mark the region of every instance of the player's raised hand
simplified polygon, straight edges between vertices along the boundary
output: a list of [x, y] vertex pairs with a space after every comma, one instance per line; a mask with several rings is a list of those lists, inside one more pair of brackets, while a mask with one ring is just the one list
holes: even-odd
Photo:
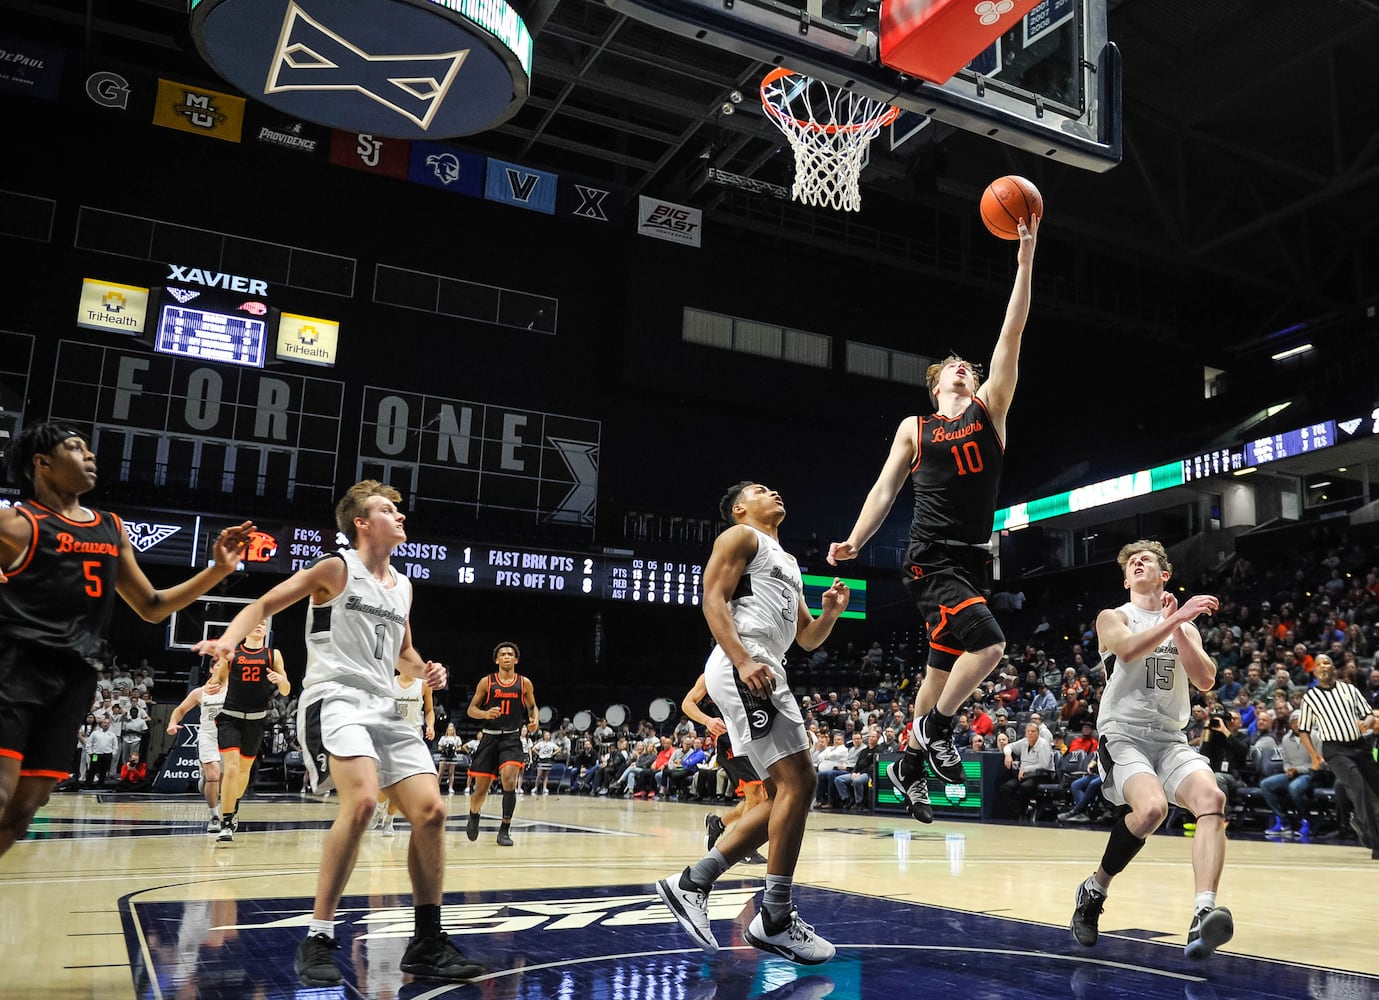
[[219, 533], [213, 546], [213, 558], [217, 565], [224, 569], [235, 570], [243, 557], [243, 551], [248, 543], [250, 533], [256, 529], [254, 523], [246, 520], [239, 525], [226, 527]]
[[197, 643], [192, 647], [192, 651], [204, 655], [209, 656], [216, 661], [228, 659], [235, 653], [235, 645], [225, 642], [223, 636], [218, 638], [206, 638]]
[[830, 543], [826, 561], [831, 565], [835, 565], [839, 562], [855, 559], [860, 551], [848, 541]]
[[1204, 614], [1215, 614], [1219, 607], [1219, 602], [1217, 598], [1211, 595], [1195, 595], [1182, 605], [1178, 612], [1184, 621], [1192, 621]]
[[422, 678], [426, 684], [434, 690], [445, 688], [448, 682], [448, 670], [443, 664], [427, 660], [426, 665], [426, 671]]
[[841, 579], [835, 577], [832, 586], [822, 594], [822, 611], [839, 614], [846, 609], [850, 599], [850, 589]]

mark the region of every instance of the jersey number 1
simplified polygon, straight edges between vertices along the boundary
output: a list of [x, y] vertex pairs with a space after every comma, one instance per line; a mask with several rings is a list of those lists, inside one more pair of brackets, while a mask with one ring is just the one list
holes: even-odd
[[974, 441], [966, 441], [961, 446], [956, 445], [950, 446], [950, 451], [954, 458], [959, 476], [978, 473], [982, 471], [984, 466], [979, 445]]

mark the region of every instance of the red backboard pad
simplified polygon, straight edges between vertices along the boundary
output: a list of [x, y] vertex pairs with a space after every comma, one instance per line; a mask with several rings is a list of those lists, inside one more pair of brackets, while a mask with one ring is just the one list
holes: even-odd
[[1007, 31], [1018, 26], [1022, 17], [1038, 4], [1041, 0], [882, 0], [880, 11], [880, 63], [892, 69], [934, 83], [943, 83]]

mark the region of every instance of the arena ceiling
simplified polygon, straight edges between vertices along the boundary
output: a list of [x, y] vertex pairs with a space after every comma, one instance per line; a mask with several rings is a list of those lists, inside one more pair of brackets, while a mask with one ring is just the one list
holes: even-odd
[[[919, 220], [940, 213], [973, 219], [980, 190], [991, 177], [1015, 171], [1033, 178], [1044, 191], [1052, 231], [1075, 247], [1074, 279], [1047, 293], [1069, 314], [1104, 323], [1116, 312], [1134, 332], [1215, 354], [1221, 362], [1268, 346], [1270, 333], [1305, 321], [1319, 331], [1373, 329], [1363, 316], [1379, 302], [1379, 87], [1371, 59], [1379, 47], [1379, 0], [1108, 0], [1109, 33], [1124, 58], [1124, 156], [1120, 165], [1101, 175], [1057, 164], [948, 126], [930, 127], [892, 153], [877, 147], [863, 181], [863, 199], [888, 210], [863, 214], [853, 235], [807, 209], [781, 204], [762, 214], [749, 196], [705, 183], [705, 166], [788, 185], [792, 163], [779, 134], [753, 104], [766, 65], [629, 19], [596, 0], [516, 0], [536, 36], [531, 99], [511, 121], [465, 142], [496, 155], [609, 180], [628, 193], [677, 198], [703, 208], [718, 222], [777, 226], [793, 241], [839, 251], [869, 227], [912, 235]], [[186, 0], [4, 0], [10, 31], [113, 58], [213, 78], [188, 38]], [[726, 117], [720, 109], [733, 90], [747, 96], [737, 113]], [[924, 265], [937, 274], [961, 264], [939, 260]]]

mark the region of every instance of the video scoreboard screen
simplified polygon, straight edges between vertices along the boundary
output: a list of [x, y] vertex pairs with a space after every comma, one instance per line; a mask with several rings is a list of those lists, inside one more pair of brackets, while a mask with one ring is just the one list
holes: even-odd
[[253, 367], [263, 367], [268, 356], [270, 327], [278, 318], [278, 312], [259, 299], [208, 292], [199, 289], [167, 286], [161, 295], [152, 347], [157, 352], [194, 359]]
[[1244, 446], [1244, 458], [1247, 466], [1254, 466], [1329, 447], [1337, 442], [1337, 425], [1333, 419], [1296, 429], [1247, 442]]
[[[805, 606], [815, 615], [820, 614], [822, 609], [822, 596], [833, 584], [834, 576], [802, 574], [805, 596]], [[850, 590], [848, 607], [839, 617], [854, 619], [865, 619], [867, 607], [867, 584], [865, 580], [840, 577]]]
[[700, 564], [635, 557], [609, 556], [608, 561], [608, 588], [606, 596], [612, 600], [651, 604], [678, 605], [697, 607], [701, 603], [703, 569]]

